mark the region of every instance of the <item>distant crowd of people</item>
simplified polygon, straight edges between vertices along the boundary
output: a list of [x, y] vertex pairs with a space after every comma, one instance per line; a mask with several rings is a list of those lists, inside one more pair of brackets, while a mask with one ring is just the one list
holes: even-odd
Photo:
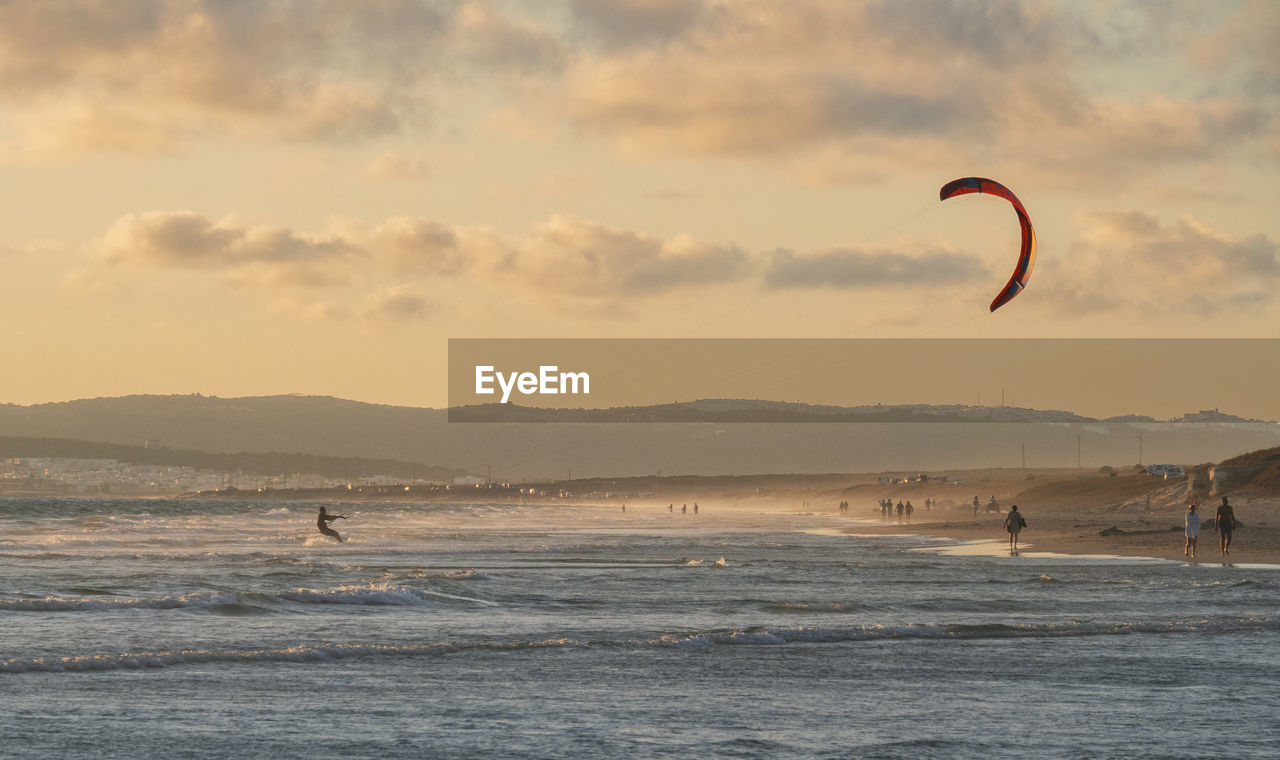
[[[891, 519], [896, 515], [898, 523], [909, 522], [915, 510], [914, 506], [910, 500], [905, 501], [899, 500], [895, 506], [892, 499], [884, 499], [877, 502], [882, 519]], [[924, 511], [931, 511], [938, 507], [935, 499], [927, 498], [923, 503]]]

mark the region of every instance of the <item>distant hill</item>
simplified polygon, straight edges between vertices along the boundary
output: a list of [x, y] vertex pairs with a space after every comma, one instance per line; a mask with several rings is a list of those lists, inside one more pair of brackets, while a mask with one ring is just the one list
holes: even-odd
[[485, 404], [450, 408], [448, 414], [451, 422], [572, 422], [683, 423], [702, 422], [725, 423], [877, 423], [952, 422], [1092, 422], [1097, 420], [1060, 410], [1039, 410], [1006, 406], [995, 407], [966, 405], [886, 404], [862, 405], [853, 407], [744, 399], [701, 399], [695, 401], [643, 406], [633, 406], [591, 409], [526, 407], [514, 404]]
[[[721, 423], [934, 423], [938, 422], [1037, 423], [1089, 422], [1158, 423], [1163, 422], [1145, 415], [1124, 415], [1101, 420], [1061, 410], [1046, 410], [1009, 406], [913, 404], [882, 404], [851, 406], [820, 405], [748, 399], [700, 399], [694, 401], [652, 405], [602, 408], [547, 408], [495, 403], [454, 407], [447, 410], [451, 422], [686, 423], [702, 422]], [[1238, 417], [1215, 409], [1190, 413], [1168, 421], [1172, 423], [1262, 423], [1266, 421]]]
[[311, 474], [334, 478], [358, 478], [386, 475], [408, 479], [417, 478], [447, 482], [464, 471], [399, 460], [340, 457], [293, 453], [255, 453], [251, 452], [219, 453], [161, 447], [149, 447], [56, 438], [0, 437], [0, 458], [54, 458], [115, 460], [124, 463], [163, 466], [179, 466], [212, 471], [232, 473], [236, 472], [266, 476], [285, 474]]
[[[0, 436], [69, 439], [141, 447], [145, 444], [207, 453], [284, 452], [330, 457], [396, 461], [513, 479], [643, 475], [716, 475], [762, 473], [819, 473], [1021, 466], [1073, 466], [1129, 465], [1142, 458], [1147, 462], [1200, 463], [1280, 445], [1280, 426], [1272, 424], [1222, 424], [1112, 423], [1061, 419], [1007, 425], [993, 415], [1018, 411], [1010, 407], [974, 407], [992, 412], [992, 418], [946, 420], [945, 415], [925, 417], [927, 407], [911, 407], [911, 425], [887, 416], [850, 423], [836, 418], [819, 425], [780, 415], [797, 411], [831, 416], [830, 408], [729, 400], [706, 400], [688, 405], [703, 421], [605, 422], [590, 424], [450, 423], [446, 410], [380, 405], [320, 396], [279, 396], [224, 398], [195, 395], [148, 396], [141, 395], [32, 405], [0, 405]], [[742, 404], [774, 417], [770, 421], [730, 422], [719, 416]]]

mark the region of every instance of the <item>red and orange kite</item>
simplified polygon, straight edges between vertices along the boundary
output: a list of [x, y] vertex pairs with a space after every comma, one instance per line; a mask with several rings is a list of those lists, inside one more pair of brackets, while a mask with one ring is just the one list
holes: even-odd
[[1013, 205], [1019, 221], [1022, 239], [1019, 259], [1012, 275], [1007, 284], [991, 303], [990, 308], [992, 312], [1010, 301], [1024, 289], [1034, 266], [1036, 247], [1035, 232], [1025, 208], [1016, 196], [1005, 186], [993, 180], [979, 177], [970, 177], [953, 180], [940, 189], [940, 201], [956, 196], [973, 193], [981, 193], [995, 195], [1006, 199]]

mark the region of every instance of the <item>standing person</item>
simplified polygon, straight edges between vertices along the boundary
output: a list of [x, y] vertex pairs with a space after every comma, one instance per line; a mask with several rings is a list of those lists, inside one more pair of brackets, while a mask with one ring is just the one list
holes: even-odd
[[339, 519], [347, 519], [348, 515], [344, 514], [332, 515], [328, 515], [324, 506], [320, 506], [317, 521], [317, 526], [320, 532], [325, 535], [335, 539], [340, 543], [344, 540], [338, 532], [328, 525], [333, 521]]
[[905, 508], [903, 503], [900, 499], [896, 506], [896, 510], [899, 523], [903, 521], [904, 512]]
[[914, 509], [912, 503], [908, 500], [905, 507], [905, 512], [907, 521], [910, 522]]
[[693, 512], [696, 516], [699, 512], [699, 505], [695, 501], [693, 508]]
[[688, 508], [687, 504], [683, 504], [685, 505], [682, 505], [682, 515], [688, 514], [687, 513]]
[[1026, 521], [1018, 511], [1017, 505], [1012, 505], [1004, 523], [1004, 528], [1010, 535], [1010, 548], [1011, 552], [1017, 552], [1017, 541], [1020, 530], [1026, 527]]
[[1230, 551], [1233, 530], [1235, 526], [1234, 509], [1228, 504], [1228, 497], [1223, 496], [1221, 505], [1217, 509], [1215, 517], [1215, 526], [1220, 535], [1220, 549], [1222, 555], [1227, 555]]
[[979, 497], [975, 495], [973, 499], [973, 509], [974, 517], [977, 518], [980, 506], [980, 502]]
[[1195, 558], [1196, 554], [1198, 535], [1200, 527], [1200, 517], [1196, 510], [1196, 505], [1193, 503], [1188, 506], [1188, 511], [1185, 517], [1185, 527], [1186, 545], [1184, 549], [1184, 556]]

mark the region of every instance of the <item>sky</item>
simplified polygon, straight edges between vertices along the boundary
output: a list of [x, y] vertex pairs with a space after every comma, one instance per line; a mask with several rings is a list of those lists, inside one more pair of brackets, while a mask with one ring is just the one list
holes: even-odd
[[[629, 0], [543, 2], [66, 0], [0, 4], [0, 321], [0, 402], [24, 404], [135, 393], [316, 394], [419, 407], [446, 404], [448, 338], [1280, 338], [1280, 4], [1272, 2], [916, 2]], [[1016, 262], [1019, 229], [1010, 205], [996, 197], [966, 196], [939, 203], [937, 190], [951, 178], [994, 177], [1018, 194], [1036, 226], [1040, 253], [1027, 290], [994, 314], [986, 310]], [[1231, 374], [1188, 358], [1188, 372]]]

